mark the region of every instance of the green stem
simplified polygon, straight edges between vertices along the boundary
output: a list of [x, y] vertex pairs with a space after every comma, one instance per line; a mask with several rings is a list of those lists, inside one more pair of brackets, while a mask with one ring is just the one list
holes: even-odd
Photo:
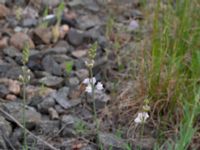
[[26, 98], [26, 90], [25, 92], [26, 84], [26, 80], [25, 82], [26, 74], [24, 69], [23, 71], [23, 115], [22, 113], [23, 117], [22, 115], [23, 119], [23, 124], [24, 128], [23, 131], [24, 135], [24, 139], [23, 144], [24, 142], [23, 148], [24, 150], [28, 150], [26, 136], [26, 129], [25, 131], [26, 127], [26, 119], [25, 112]]
[[97, 136], [97, 144], [98, 142], [99, 137], [98, 139], [99, 131], [99, 123], [97, 117], [96, 103], [94, 97], [95, 85], [93, 83], [93, 75], [92, 68], [89, 68], [90, 75], [90, 79], [91, 79], [90, 83], [92, 86], [92, 97], [93, 105], [93, 109], [94, 117], [93, 115], [94, 118], [96, 130]]

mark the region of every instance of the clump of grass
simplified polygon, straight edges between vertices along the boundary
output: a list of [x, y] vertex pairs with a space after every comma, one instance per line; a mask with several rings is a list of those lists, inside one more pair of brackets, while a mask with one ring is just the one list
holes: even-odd
[[84, 122], [82, 121], [78, 121], [75, 125], [75, 131], [79, 134], [83, 134], [87, 132], [87, 128]]
[[171, 128], [175, 128], [180, 123], [180, 133], [179, 142], [175, 144], [175, 149], [180, 150], [187, 148], [191, 140], [194, 133], [194, 123], [196, 115], [200, 112], [196, 111], [196, 106], [199, 106], [197, 100], [196, 100], [199, 94], [195, 91], [199, 88], [200, 72], [200, 47], [199, 43], [200, 37], [200, 22], [198, 18], [199, 16], [198, 12], [200, 4], [197, 0], [191, 1], [189, 0], [177, 1], [173, 4], [171, 0], [165, 4], [158, 0], [156, 8], [154, 13], [152, 41], [152, 50], [150, 55], [151, 63], [147, 65], [148, 74], [147, 75], [148, 88], [146, 90], [149, 98], [154, 106], [154, 111], [160, 114], [161, 119], [163, 122], [159, 121], [160, 128], [166, 128], [163, 123], [172, 124]]

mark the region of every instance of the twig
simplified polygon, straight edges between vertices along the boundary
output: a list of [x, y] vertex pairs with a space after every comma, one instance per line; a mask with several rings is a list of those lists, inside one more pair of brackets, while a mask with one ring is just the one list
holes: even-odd
[[11, 119], [20, 127], [25, 130], [26, 130], [26, 132], [35, 138], [39, 141], [43, 143], [43, 144], [47, 146], [52, 150], [59, 150], [53, 146], [45, 141], [39, 137], [35, 135], [27, 129], [23, 127], [23, 125], [12, 116], [1, 108], [0, 107], [0, 112], [1, 112]]

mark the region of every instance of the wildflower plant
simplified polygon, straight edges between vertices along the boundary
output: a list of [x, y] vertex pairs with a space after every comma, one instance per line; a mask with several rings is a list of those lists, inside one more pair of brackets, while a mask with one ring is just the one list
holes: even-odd
[[28, 147], [26, 137], [26, 118], [25, 113], [26, 97], [26, 86], [30, 80], [30, 71], [26, 66], [27, 62], [28, 63], [30, 51], [29, 50], [29, 46], [27, 42], [25, 42], [24, 47], [22, 54], [23, 54], [22, 57], [22, 64], [23, 62], [22, 71], [22, 75], [19, 76], [19, 80], [20, 80], [23, 86], [22, 88], [23, 92], [23, 112], [22, 117], [24, 129], [23, 133], [24, 132], [23, 150], [28, 150]]
[[142, 112], [139, 112], [137, 115], [137, 116], [134, 121], [136, 124], [144, 124], [149, 117], [148, 111], [149, 113], [150, 110], [149, 101], [150, 100], [146, 99], [144, 100], [144, 104], [142, 108]]
[[96, 126], [97, 132], [99, 127], [97, 117], [96, 104], [94, 99], [95, 93], [95, 91], [99, 91], [103, 90], [103, 86], [101, 82], [97, 82], [97, 85], [96, 83], [96, 79], [97, 78], [93, 77], [93, 72], [92, 70], [94, 66], [96, 54], [97, 44], [97, 42], [95, 42], [88, 51], [88, 59], [85, 63], [89, 71], [89, 78], [86, 78], [83, 82], [83, 84], [87, 85], [85, 90], [87, 94], [90, 94], [92, 98], [93, 104], [94, 120], [96, 124]]

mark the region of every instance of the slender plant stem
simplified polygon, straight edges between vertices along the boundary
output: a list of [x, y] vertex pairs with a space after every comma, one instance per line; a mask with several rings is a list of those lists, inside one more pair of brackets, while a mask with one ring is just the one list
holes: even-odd
[[99, 123], [97, 117], [96, 103], [94, 98], [95, 90], [95, 85], [93, 83], [93, 72], [91, 66], [89, 69], [90, 75], [90, 79], [91, 79], [90, 83], [92, 86], [92, 96], [93, 106], [94, 118], [96, 130], [97, 135], [96, 139], [97, 137], [97, 145], [99, 142]]
[[28, 150], [26, 136], [26, 129], [25, 131], [26, 127], [26, 119], [25, 112], [26, 98], [26, 90], [25, 92], [26, 84], [26, 80], [25, 82], [26, 78], [26, 73], [24, 69], [23, 72], [23, 112], [22, 116], [23, 120], [23, 124], [24, 128], [23, 129], [24, 136], [23, 139], [24, 137], [23, 142], [24, 146], [23, 144], [24, 147], [23, 148], [24, 150]]

